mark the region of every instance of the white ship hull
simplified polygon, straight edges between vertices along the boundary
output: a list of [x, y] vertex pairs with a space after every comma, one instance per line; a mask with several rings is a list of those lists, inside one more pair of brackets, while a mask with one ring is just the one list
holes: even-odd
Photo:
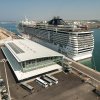
[[74, 25], [66, 26], [67, 25], [59, 26], [59, 25], [57, 26], [56, 24], [57, 20], [59, 21], [57, 22], [64, 22], [61, 19], [54, 19], [50, 21], [49, 20], [49, 24], [52, 24], [52, 21], [54, 24], [54, 20], [55, 20], [55, 25], [45, 25], [41, 24], [37, 25], [39, 24], [33, 26], [31, 25], [26, 25], [28, 24], [26, 20], [26, 24], [21, 23], [19, 24], [18, 28], [21, 33], [23, 33], [24, 38], [27, 38], [37, 42], [40, 44], [50, 48], [61, 53], [70, 58], [76, 61], [79, 60], [92, 57], [92, 53], [94, 46], [94, 38], [92, 34], [93, 31], [89, 31], [85, 26], [85, 28], [81, 28], [80, 26], [80, 28]]
[[[47, 47], [52, 49], [58, 52], [59, 48], [58, 46], [50, 43], [48, 43], [38, 38], [34, 37], [30, 37], [30, 36], [23, 33], [21, 33], [22, 37], [25, 39], [31, 39], [31, 40], [36, 42]], [[91, 58], [92, 56], [92, 51], [90, 51], [85, 53], [79, 54], [78, 54], [75, 56], [69, 55], [71, 54], [67, 55], [66, 56], [76, 61], [78, 61], [84, 59]]]
[[79, 54], [71, 58], [74, 60], [77, 61], [84, 59], [91, 58], [92, 56], [92, 52], [88, 52], [80, 55]]

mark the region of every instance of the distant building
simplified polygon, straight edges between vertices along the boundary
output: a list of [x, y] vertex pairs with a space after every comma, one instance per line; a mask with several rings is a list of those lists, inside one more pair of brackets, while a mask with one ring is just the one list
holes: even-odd
[[12, 68], [18, 80], [22, 80], [30, 77], [51, 71], [58, 69], [59, 69], [63, 68], [61, 66], [56, 63], [58, 63], [63, 61], [63, 55], [54, 51], [43, 46], [39, 44], [29, 40], [21, 39], [16, 40], [10, 41], [5, 43], [5, 47], [2, 47], [3, 52]]

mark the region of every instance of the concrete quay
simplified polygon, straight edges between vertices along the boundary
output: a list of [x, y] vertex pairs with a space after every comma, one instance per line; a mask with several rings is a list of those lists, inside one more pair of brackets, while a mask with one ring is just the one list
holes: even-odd
[[95, 85], [100, 85], [100, 72], [97, 72], [97, 71], [90, 68], [84, 65], [72, 60], [68, 58], [67, 57], [64, 61], [65, 64], [69, 66], [76, 72], [81, 76], [84, 76], [90, 78], [92, 82], [92, 85], [97, 86]]
[[[11, 69], [9, 64], [8, 63], [7, 61], [5, 64], [6, 70], [7, 68], [7, 73], [9, 85], [10, 92], [11, 96], [11, 100], [33, 100], [34, 97], [35, 99], [36, 100], [53, 100], [51, 99], [56, 100], [90, 100], [88, 99], [95, 100], [99, 100], [97, 95], [92, 92], [92, 90], [95, 88], [89, 84], [82, 82], [80, 78], [76, 75], [72, 73], [64, 74], [66, 73], [60, 72], [53, 75], [55, 77], [59, 80], [59, 83], [57, 85], [55, 84], [46, 88], [41, 87], [40, 85], [35, 82], [37, 81], [32, 81], [27, 84], [30, 84], [33, 88], [34, 86], [34, 91], [35, 92], [31, 93], [20, 86], [19, 83], [16, 82], [16, 79]], [[1, 62], [0, 65], [0, 72], [2, 73], [0, 73], [2, 77], [5, 81], [6, 83], [6, 80], [4, 66], [3, 62]], [[0, 60], [5, 58], [0, 48]]]
[[[53, 100], [66, 100], [66, 97], [69, 100], [90, 100], [88, 99], [95, 100], [100, 100], [96, 98], [99, 98], [91, 91], [95, 88], [90, 85], [86, 83], [82, 83], [81, 79], [74, 74], [72, 73], [64, 74], [63, 72], [58, 74], [55, 74], [55, 78], [56, 76], [59, 80], [59, 84], [57, 85], [52, 85], [54, 86], [47, 88], [49, 89], [44, 89], [38, 86], [38, 85], [35, 81], [31, 83], [28, 83], [35, 87], [35, 92], [32, 94], [30, 94], [22, 88], [20, 86], [16, 81], [13, 73], [12, 72], [8, 63], [6, 63], [7, 72], [9, 84], [11, 96], [12, 99], [17, 100], [33, 100], [34, 97], [37, 100], [41, 99], [42, 98], [44, 100], [52, 100], [53, 97]], [[66, 59], [64, 61], [65, 64], [71, 66], [73, 70], [74, 71], [80, 75], [78, 76], [85, 76], [90, 78], [93, 83], [91, 84], [95, 85], [93, 86], [100, 85], [100, 73], [85, 66], [66, 57]], [[3, 63], [0, 63], [0, 73], [6, 81], [5, 73], [4, 71], [4, 67]], [[11, 39], [14, 39], [19, 38], [18, 36], [14, 35], [10, 32]], [[4, 59], [5, 58], [0, 49], [0, 59]], [[5, 31], [8, 33], [9, 35], [9, 31]]]
[[[86, 66], [77, 62], [70, 59], [66, 57], [64, 61], [64, 64], [65, 62], [68, 66], [68, 62], [71, 62], [70, 66], [72, 66], [72, 68], [76, 71], [78, 71], [86, 75], [92, 79], [96, 81], [100, 82], [100, 72], [98, 72], [90, 68], [89, 68]], [[0, 35], [1, 39], [0, 40], [0, 44], [1, 44], [8, 40], [17, 39], [22, 38], [18, 36], [14, 33], [7, 30], [3, 28], [0, 28]]]

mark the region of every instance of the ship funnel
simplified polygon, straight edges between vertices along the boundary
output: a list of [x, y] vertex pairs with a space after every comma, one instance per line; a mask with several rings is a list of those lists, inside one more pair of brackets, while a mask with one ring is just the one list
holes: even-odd
[[54, 26], [61, 25], [65, 25], [66, 24], [63, 19], [61, 19], [58, 15], [56, 18], [55, 16], [52, 20], [48, 21], [48, 24], [51, 25], [56, 25]]

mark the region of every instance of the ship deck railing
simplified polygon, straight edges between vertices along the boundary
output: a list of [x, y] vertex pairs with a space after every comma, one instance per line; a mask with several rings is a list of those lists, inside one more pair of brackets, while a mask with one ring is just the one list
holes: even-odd
[[86, 32], [91, 30], [88, 28], [76, 28], [68, 26], [61, 26], [47, 25], [36, 25], [36, 28], [39, 28], [44, 29], [57, 31], [66, 32]]

